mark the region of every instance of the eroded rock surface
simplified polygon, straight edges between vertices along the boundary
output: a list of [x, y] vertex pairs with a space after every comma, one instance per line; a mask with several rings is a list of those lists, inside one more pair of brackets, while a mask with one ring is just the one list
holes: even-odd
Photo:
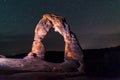
[[44, 58], [45, 53], [46, 51], [44, 46], [42, 42], [43, 39], [47, 34], [50, 28], [54, 28], [55, 31], [60, 33], [63, 37], [65, 42], [65, 59], [70, 59], [78, 61], [80, 64], [79, 70], [82, 71], [83, 69], [84, 64], [83, 63], [83, 53], [78, 41], [75, 35], [70, 29], [70, 28], [65, 19], [66, 18], [60, 17], [62, 16], [57, 16], [53, 14], [47, 14], [43, 15], [43, 17], [39, 22], [36, 27], [35, 32], [34, 42], [33, 43], [32, 50], [28, 55], [28, 57], [32, 57], [30, 56], [36, 55], [37, 57]]
[[[37, 25], [35, 30], [35, 34], [33, 43], [31, 52], [29, 53], [28, 54], [25, 58], [21, 59], [14, 59], [4, 58], [0, 58], [0, 70], [20, 70], [37, 71], [75, 71], [80, 70], [78, 71], [83, 72], [84, 68], [83, 57], [83, 53], [78, 41], [74, 33], [71, 31], [69, 26], [64, 18], [60, 16], [57, 16], [53, 14], [44, 14], [42, 18]], [[45, 55], [46, 50], [42, 42], [42, 41], [47, 34], [50, 29], [50, 28], [54, 28], [55, 31], [61, 34], [61, 36], [63, 36], [65, 43], [65, 50], [64, 62], [62, 63], [51, 63], [43, 60]]]

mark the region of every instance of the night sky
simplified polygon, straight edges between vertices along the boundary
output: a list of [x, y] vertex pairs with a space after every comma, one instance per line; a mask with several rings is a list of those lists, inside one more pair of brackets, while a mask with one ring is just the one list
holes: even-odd
[[[65, 17], [70, 26], [71, 30], [75, 33], [83, 49], [96, 49], [108, 47], [112, 47], [120, 45], [120, 0], [0, 0], [0, 54], [11, 54], [29, 52], [32, 46], [32, 43], [34, 34], [34, 30], [36, 26], [36, 25], [41, 18], [43, 14], [48, 13], [52, 13]], [[63, 38], [60, 34], [55, 32], [52, 29], [48, 34], [43, 41], [47, 50], [63, 51], [64, 49], [64, 43]]]

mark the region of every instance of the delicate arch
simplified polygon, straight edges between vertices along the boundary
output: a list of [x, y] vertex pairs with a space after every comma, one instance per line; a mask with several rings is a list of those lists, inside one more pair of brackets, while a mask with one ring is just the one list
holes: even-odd
[[58, 32], [63, 36], [65, 43], [65, 59], [71, 59], [79, 61], [81, 66], [83, 65], [83, 53], [78, 41], [77, 42], [77, 38], [76, 38], [74, 33], [70, 30], [69, 26], [66, 22], [66, 21], [63, 17], [54, 15], [55, 14], [46, 14], [44, 15], [43, 16], [43, 17], [39, 22], [36, 27], [35, 31], [34, 42], [33, 40], [32, 50], [28, 55], [29, 57], [33, 57], [36, 56], [40, 58], [44, 58], [45, 51], [46, 51], [44, 46], [42, 42], [43, 39], [47, 34], [50, 28], [54, 28], [56, 32]]

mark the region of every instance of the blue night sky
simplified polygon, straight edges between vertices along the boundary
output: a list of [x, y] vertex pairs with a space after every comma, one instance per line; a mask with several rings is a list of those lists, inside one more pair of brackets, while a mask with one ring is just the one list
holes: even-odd
[[[34, 30], [36, 25], [41, 18], [43, 14], [48, 13], [52, 13], [65, 17], [67, 21], [70, 25], [71, 30], [75, 33], [83, 49], [90, 49], [99, 48], [112, 47], [120, 45], [120, 0], [0, 0], [0, 54], [19, 53], [29, 52], [32, 46], [32, 43], [34, 34]], [[43, 41], [45, 45], [47, 50], [54, 50], [59, 51], [64, 50], [64, 42], [62, 37], [59, 33], [55, 33], [55, 32], [51, 30]]]

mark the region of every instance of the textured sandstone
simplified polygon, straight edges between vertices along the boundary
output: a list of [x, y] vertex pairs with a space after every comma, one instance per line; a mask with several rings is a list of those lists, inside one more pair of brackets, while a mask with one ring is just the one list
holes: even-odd
[[[75, 35], [70, 29], [70, 28], [65, 19], [66, 18], [60, 17], [62, 16], [57, 16], [53, 14], [45, 14], [41, 20], [40, 20], [35, 29], [34, 42], [33, 40], [32, 48], [31, 52], [23, 59], [14, 59], [4, 58], [0, 58], [0, 70], [21, 70], [38, 71], [69, 71], [80, 70], [78, 71], [83, 72], [84, 68], [83, 57], [83, 53], [78, 41]], [[65, 43], [65, 55], [64, 62], [62, 63], [53, 63], [47, 62], [43, 60], [45, 55], [46, 50], [45, 49], [44, 45], [43, 45], [42, 41], [47, 34], [50, 29], [50, 28], [54, 28], [55, 31], [61, 34], [61, 36], [63, 36]]]
[[55, 31], [60, 33], [63, 37], [65, 42], [65, 59], [72, 59], [78, 61], [80, 64], [80, 71], [83, 70], [83, 53], [78, 41], [75, 35], [70, 29], [70, 28], [65, 19], [66, 18], [60, 17], [62, 16], [57, 16], [53, 14], [47, 14], [43, 15], [43, 17], [39, 22], [36, 27], [35, 32], [35, 36], [32, 48], [32, 51], [27, 55], [29, 56], [33, 56], [35, 53], [37, 57], [44, 58], [45, 50], [45, 48], [43, 44], [42, 43], [43, 38], [46, 36], [50, 28], [54, 28]]

